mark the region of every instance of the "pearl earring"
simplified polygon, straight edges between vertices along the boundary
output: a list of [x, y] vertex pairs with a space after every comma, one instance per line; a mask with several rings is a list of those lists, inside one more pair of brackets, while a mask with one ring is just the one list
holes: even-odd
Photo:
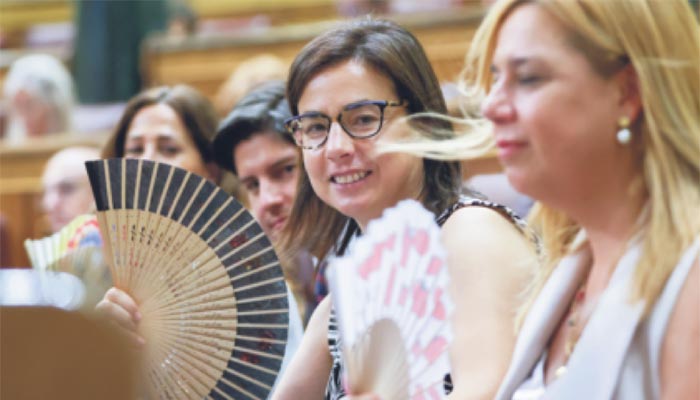
[[632, 136], [631, 132], [629, 129], [630, 121], [627, 116], [622, 116], [618, 121], [619, 129], [616, 135], [617, 142], [622, 145], [626, 145], [630, 143]]

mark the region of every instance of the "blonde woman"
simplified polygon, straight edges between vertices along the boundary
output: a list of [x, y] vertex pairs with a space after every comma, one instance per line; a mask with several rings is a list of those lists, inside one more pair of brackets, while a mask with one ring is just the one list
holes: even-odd
[[[700, 69], [698, 24], [686, 0], [650, 1], [637, 0], [615, 1], [527, 1], [507, 0], [496, 3], [476, 34], [467, 62], [466, 83], [486, 93], [481, 113], [492, 122], [497, 153], [511, 183], [517, 190], [540, 201], [532, 219], [543, 235], [546, 261], [533, 283], [530, 301], [525, 304], [518, 339], [508, 371], [496, 395], [496, 399], [652, 399], [687, 399], [700, 397], [700, 270], [698, 259], [700, 224]], [[460, 154], [443, 142], [430, 148], [448, 157]], [[458, 358], [460, 347], [452, 348]]]

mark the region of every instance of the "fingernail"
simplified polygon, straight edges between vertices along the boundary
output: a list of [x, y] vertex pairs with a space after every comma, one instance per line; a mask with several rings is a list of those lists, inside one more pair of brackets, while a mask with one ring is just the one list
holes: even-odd
[[142, 316], [140, 312], [138, 311], [136, 311], [134, 315], [134, 318], [136, 322], [139, 322], [142, 318]]

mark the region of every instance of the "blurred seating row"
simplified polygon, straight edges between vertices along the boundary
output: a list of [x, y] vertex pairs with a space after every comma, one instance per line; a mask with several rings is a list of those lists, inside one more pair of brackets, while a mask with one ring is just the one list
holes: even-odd
[[[199, 31], [192, 35], [177, 37], [163, 35], [149, 38], [144, 45], [144, 74], [147, 85], [186, 83], [198, 89], [213, 100], [217, 90], [239, 64], [250, 57], [263, 53], [274, 54], [285, 62], [290, 62], [294, 56], [308, 41], [337, 21], [337, 13], [331, 0], [310, 0], [298, 1], [286, 8], [275, 6], [284, 2], [263, 0], [227, 2], [192, 0], [192, 4], [202, 16], [247, 12], [249, 16], [261, 11], [268, 12], [274, 24], [265, 28], [252, 26], [235, 32]], [[37, 205], [41, 188], [40, 178], [44, 164], [50, 155], [66, 146], [84, 144], [100, 144], [105, 140], [108, 132], [100, 131], [94, 134], [67, 134], [10, 145], [0, 141], [0, 213], [2, 229], [0, 234], [5, 250], [2, 256], [2, 265], [28, 266], [22, 243], [24, 239], [40, 237], [47, 233], [45, 223], [40, 217]], [[483, 10], [479, 5], [443, 12], [398, 15], [389, 17], [409, 28], [423, 44], [440, 80], [444, 82], [453, 82], [462, 68], [464, 55], [474, 32], [483, 15]], [[23, 12], [31, 12], [32, 7], [48, 2], [40, 0], [30, 2], [0, 1], [0, 25], [9, 18], [5, 12], [15, 7]], [[64, 10], [69, 1], [52, 1], [45, 17], [48, 21], [73, 17]], [[12, 58], [20, 55], [2, 50], [0, 57], [0, 82]], [[298, 13], [316, 21], [299, 23], [302, 18]], [[89, 111], [85, 114], [97, 116], [96, 112]], [[285, 18], [286, 25], [276, 18]], [[231, 7], [228, 11], [216, 7]]]
[[[246, 30], [234, 34], [209, 32], [180, 38], [164, 35], [154, 36], [148, 39], [144, 45], [146, 81], [152, 84], [188, 83], [212, 98], [220, 85], [241, 62], [259, 53], [271, 53], [290, 63], [293, 58], [308, 41], [337, 22], [336, 20], [325, 20], [316, 22]], [[472, 36], [483, 15], [482, 7], [474, 7], [441, 12], [412, 15], [398, 15], [389, 17], [410, 29], [423, 45], [441, 82], [455, 81], [462, 68], [465, 54]]]

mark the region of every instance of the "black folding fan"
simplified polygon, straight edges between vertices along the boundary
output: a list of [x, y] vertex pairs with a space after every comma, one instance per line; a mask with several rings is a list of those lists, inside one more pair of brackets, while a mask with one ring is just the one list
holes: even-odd
[[251, 215], [234, 199], [210, 181], [182, 169], [158, 162], [130, 159], [88, 161], [86, 165], [96, 203], [98, 220], [103, 237], [105, 257], [111, 268], [114, 285], [130, 294], [139, 305], [142, 316], [138, 331], [146, 340], [145, 350], [147, 386], [150, 397], [169, 398], [257, 399], [267, 397], [281, 365], [287, 337], [288, 313], [286, 287], [281, 269], [271, 244]]

